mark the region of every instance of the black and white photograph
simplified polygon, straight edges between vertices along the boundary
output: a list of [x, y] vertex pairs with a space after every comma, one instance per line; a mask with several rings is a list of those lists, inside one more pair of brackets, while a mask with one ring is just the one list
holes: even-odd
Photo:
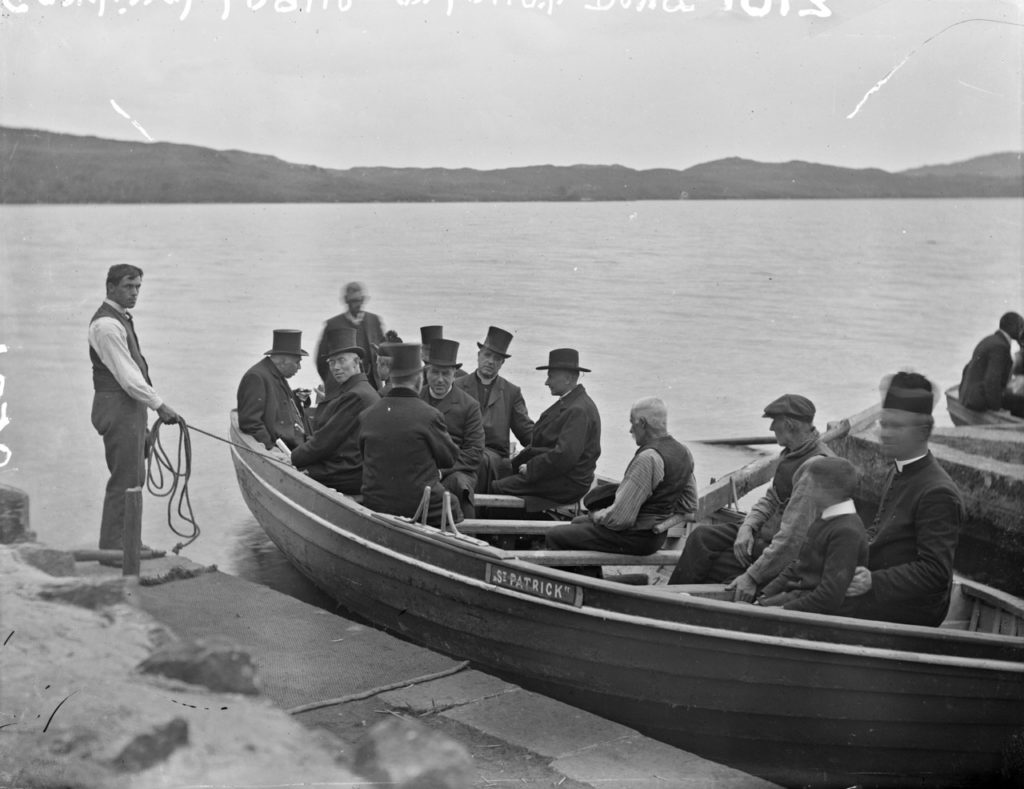
[[1024, 13], [1016, 0], [0, 0], [0, 789], [384, 786], [408, 789], [521, 786], [572, 789], [1024, 786]]

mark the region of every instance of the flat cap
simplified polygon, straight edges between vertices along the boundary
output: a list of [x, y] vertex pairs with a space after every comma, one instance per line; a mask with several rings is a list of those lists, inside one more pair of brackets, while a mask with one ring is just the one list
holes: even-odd
[[792, 417], [802, 421], [813, 422], [816, 411], [814, 404], [806, 397], [796, 394], [784, 394], [767, 405], [764, 409], [763, 417], [770, 418], [785, 416]]

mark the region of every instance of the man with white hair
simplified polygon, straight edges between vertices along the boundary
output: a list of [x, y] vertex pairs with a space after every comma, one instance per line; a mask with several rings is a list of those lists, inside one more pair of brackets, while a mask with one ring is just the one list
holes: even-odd
[[665, 543], [667, 532], [656, 530], [657, 525], [674, 514], [694, 511], [697, 503], [693, 458], [689, 450], [667, 432], [667, 408], [660, 398], [648, 397], [635, 402], [629, 411], [630, 430], [638, 449], [617, 486], [599, 486], [586, 495], [584, 502], [590, 511], [567, 524], [555, 526], [546, 534], [545, 547], [550, 550], [599, 550], [623, 554], [648, 555], [660, 549]]

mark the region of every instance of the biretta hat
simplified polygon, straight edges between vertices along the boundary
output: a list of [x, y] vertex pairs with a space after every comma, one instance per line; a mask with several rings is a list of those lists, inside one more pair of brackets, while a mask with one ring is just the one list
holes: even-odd
[[286, 354], [300, 356], [308, 356], [307, 352], [301, 348], [301, 331], [292, 329], [279, 329], [273, 331], [273, 346], [270, 350], [266, 351], [264, 355], [278, 354]]
[[329, 359], [342, 353], [355, 353], [365, 362], [365, 351], [356, 344], [357, 331], [353, 328], [341, 327], [328, 330], [325, 336], [324, 341], [327, 351], [325, 358]]
[[928, 415], [932, 413], [935, 401], [935, 389], [930, 381], [921, 374], [909, 372], [899, 372], [882, 380], [881, 388], [883, 392], [882, 408], [893, 409]]
[[480, 350], [485, 348], [507, 359], [511, 355], [506, 352], [513, 336], [510, 332], [494, 326], [490, 326], [486, 337], [483, 343], [477, 343], [477, 346]]
[[591, 512], [609, 507], [614, 502], [615, 496], [619, 486], [618, 483], [606, 483], [597, 485], [585, 494], [583, 501], [584, 507]]
[[390, 374], [392, 378], [408, 376], [421, 372], [424, 368], [421, 358], [421, 345], [417, 343], [389, 343], [381, 346], [381, 352], [392, 358], [392, 365]]
[[806, 422], [813, 422], [816, 411], [814, 404], [806, 397], [796, 394], [784, 394], [767, 405], [764, 409], [763, 417], [768, 418], [787, 416]]
[[433, 366], [442, 367], [452, 367], [458, 369], [462, 367], [462, 364], [457, 362], [457, 357], [459, 346], [459, 342], [447, 339], [433, 339], [429, 346], [428, 364]]
[[543, 366], [537, 366], [537, 370], [555, 369], [568, 370], [579, 372], [590, 372], [590, 369], [579, 367], [579, 355], [577, 349], [567, 348], [561, 348], [549, 351], [549, 361], [547, 365]]

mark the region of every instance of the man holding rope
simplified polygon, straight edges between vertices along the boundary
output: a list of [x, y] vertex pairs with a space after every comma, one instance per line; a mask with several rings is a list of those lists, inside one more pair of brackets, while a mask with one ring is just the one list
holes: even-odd
[[[147, 363], [141, 352], [130, 309], [135, 308], [142, 282], [142, 269], [131, 264], [114, 264], [108, 271], [106, 282], [106, 297], [90, 321], [88, 338], [95, 394], [91, 414], [92, 424], [103, 439], [107, 465], [110, 472], [103, 505], [99, 549], [123, 550], [125, 490], [142, 486], [145, 480], [145, 468], [147, 408], [154, 409], [163, 423], [172, 424], [178, 421], [178, 414], [161, 399], [152, 386]], [[105, 564], [119, 565], [121, 560], [102, 560]]]

